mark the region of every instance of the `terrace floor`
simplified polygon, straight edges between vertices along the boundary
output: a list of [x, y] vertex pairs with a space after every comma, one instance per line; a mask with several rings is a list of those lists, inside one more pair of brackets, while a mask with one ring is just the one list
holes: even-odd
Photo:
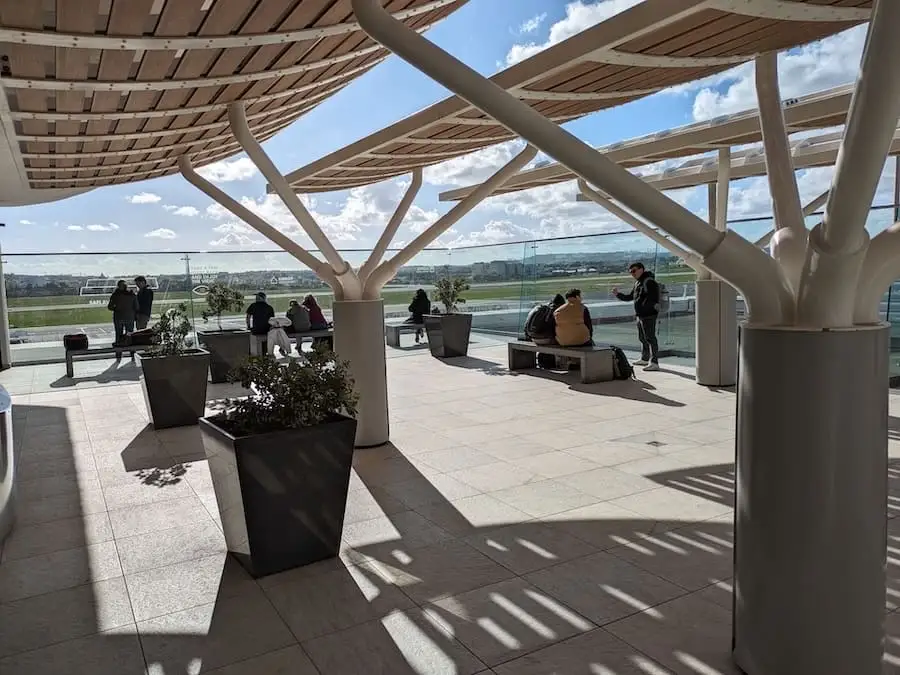
[[[14, 395], [15, 431], [20, 453], [20, 523], [0, 554], [0, 672], [4, 675], [382, 675], [641, 675], [738, 673], [730, 661], [734, 393], [698, 387], [686, 367], [670, 364], [635, 381], [582, 386], [574, 375], [510, 374], [505, 368], [505, 345], [480, 339], [468, 358], [441, 362], [419, 349], [392, 351], [388, 362], [393, 444], [357, 452], [340, 559], [254, 581], [226, 554], [213, 490], [196, 427], [155, 432], [148, 425], [136, 368], [128, 362], [76, 363], [77, 380], [66, 380], [62, 364], [16, 368], [0, 374], [0, 382]], [[889, 581], [886, 672], [900, 673], [900, 583]], [[890, 535], [900, 542], [900, 519], [890, 520]], [[891, 439], [892, 457], [900, 457], [900, 440]], [[230, 393], [211, 385], [210, 399]], [[900, 397], [893, 396], [892, 411], [900, 411]]]

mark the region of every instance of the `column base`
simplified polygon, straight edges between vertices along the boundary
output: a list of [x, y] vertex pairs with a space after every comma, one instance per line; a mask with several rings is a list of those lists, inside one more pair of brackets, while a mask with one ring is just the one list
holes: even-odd
[[704, 386], [726, 387], [735, 385], [737, 378], [737, 295], [734, 288], [722, 280], [696, 280], [695, 326], [695, 375], [697, 383]]
[[822, 331], [745, 327], [740, 331], [740, 372], [738, 385], [733, 648], [736, 664], [748, 675], [880, 675], [885, 596], [888, 416], [889, 326]]
[[362, 448], [381, 446], [389, 441], [389, 416], [386, 373], [386, 360], [384, 338], [384, 300], [368, 301], [339, 301], [333, 303], [334, 337], [334, 350], [338, 356], [349, 361], [355, 384], [355, 389], [359, 397], [355, 447]]

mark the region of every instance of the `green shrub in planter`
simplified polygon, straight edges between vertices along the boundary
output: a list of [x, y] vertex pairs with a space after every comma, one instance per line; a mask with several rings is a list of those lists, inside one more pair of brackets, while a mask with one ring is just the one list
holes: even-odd
[[341, 361], [331, 352], [321, 349], [308, 353], [306, 360], [294, 359], [283, 365], [270, 356], [253, 357], [231, 377], [251, 392], [247, 397], [226, 401], [223, 413], [201, 420], [201, 431], [219, 508], [228, 549], [255, 578], [336, 556], [339, 551], [356, 434], [356, 397], [347, 362]]
[[188, 318], [186, 305], [183, 303], [162, 313], [159, 320], [153, 327], [155, 345], [138, 357], [143, 372], [142, 387], [151, 422], [156, 429], [196, 424], [205, 412], [209, 355], [205, 350], [193, 348], [190, 335], [193, 329]]
[[458, 278], [444, 278], [437, 281], [433, 297], [444, 306], [444, 313], [428, 315], [424, 317], [429, 346], [432, 355], [439, 358], [466, 356], [471, 332], [472, 315], [468, 313], [458, 313], [458, 305], [467, 302], [461, 296], [462, 292], [469, 290], [470, 286], [466, 279]]
[[239, 367], [248, 360], [250, 348], [250, 332], [240, 328], [223, 330], [221, 322], [222, 314], [230, 312], [240, 312], [245, 308], [246, 302], [241, 292], [222, 282], [215, 282], [209, 286], [206, 298], [207, 307], [201, 315], [205, 323], [215, 317], [218, 329], [214, 331], [198, 331], [198, 341], [210, 352], [210, 380], [214, 383], [226, 382], [231, 371]]

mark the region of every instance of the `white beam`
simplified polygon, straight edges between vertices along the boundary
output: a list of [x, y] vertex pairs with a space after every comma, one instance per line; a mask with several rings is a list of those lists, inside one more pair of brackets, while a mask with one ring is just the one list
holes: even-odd
[[660, 233], [655, 229], [627, 210], [620, 207], [611, 200], [590, 187], [582, 178], [577, 182], [580, 193], [626, 223], [658, 244], [674, 255], [683, 259], [688, 266], [698, 273], [707, 271], [699, 257], [682, 248]]
[[423, 168], [416, 168], [412, 173], [411, 182], [395, 211], [378, 240], [373, 250], [358, 271], [358, 276], [364, 290], [369, 276], [374, 268], [380, 263], [383, 256], [409, 210], [423, 183]]
[[788, 0], [710, 0], [711, 9], [744, 16], [781, 21], [822, 22], [844, 22], [867, 21], [871, 11], [867, 8], [812, 4], [808, 2], [799, 2]]
[[[327, 37], [345, 35], [361, 30], [357, 22], [343, 22], [335, 24], [288, 31], [234, 35], [208, 35], [184, 37], [144, 36], [137, 37], [28, 30], [12, 28], [0, 28], [0, 42], [72, 49], [100, 49], [114, 51], [132, 50], [137, 51], [167, 51], [254, 48], [269, 45], [283, 46], [288, 44], [309, 41], [317, 41]], [[394, 16], [401, 20], [413, 18], [451, 4], [458, 0], [434, 0], [419, 6], [395, 12]]]
[[500, 187], [534, 158], [538, 149], [528, 145], [469, 195], [458, 203], [390, 259], [384, 262], [371, 273], [366, 284], [364, 299], [374, 299], [379, 297], [384, 284], [394, 277], [399, 269]]
[[737, 65], [748, 61], [747, 56], [703, 57], [691, 57], [649, 54], [625, 52], [612, 49], [604, 49], [591, 53], [586, 60], [598, 63], [630, 67], [676, 69], [691, 68], [701, 68]]
[[336, 299], [341, 299], [343, 295], [341, 284], [331, 267], [311, 254], [296, 242], [273, 227], [259, 216], [213, 184], [197, 174], [187, 156], [183, 155], [179, 160], [179, 167], [182, 174], [188, 182], [256, 230], [309, 268], [332, 288]]
[[229, 105], [229, 117], [233, 134], [248, 156], [275, 190], [286, 206], [331, 266], [344, 289], [345, 295], [350, 299], [355, 299], [361, 295], [360, 284], [349, 263], [343, 259], [275, 165], [253, 136], [247, 123], [243, 105], [239, 101]]
[[[804, 218], [814, 213], [826, 203], [829, 194], [829, 190], [826, 190], [803, 207], [803, 214]], [[775, 230], [773, 228], [755, 242], [755, 246], [766, 246], [769, 242]]]
[[771, 258], [738, 235], [718, 232], [686, 209], [613, 162], [506, 91], [391, 17], [378, 0], [352, 0], [352, 6], [361, 26], [376, 40], [447, 88], [494, 118], [549, 156], [559, 161], [591, 184], [595, 185], [648, 221], [655, 224], [703, 256], [704, 264], [741, 291], [754, 311], [754, 319], [764, 324], [781, 324], [793, 307], [792, 299], [775, 270]]
[[715, 218], [712, 222], [715, 226], [717, 230], [724, 232], [727, 228], [728, 216], [728, 205], [731, 174], [731, 147], [719, 148], [718, 155], [718, 171], [716, 187], [716, 209]]

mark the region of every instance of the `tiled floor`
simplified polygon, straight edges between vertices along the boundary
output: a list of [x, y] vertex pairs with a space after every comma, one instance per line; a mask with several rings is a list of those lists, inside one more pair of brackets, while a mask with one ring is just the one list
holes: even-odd
[[[730, 659], [734, 393], [699, 388], [685, 368], [670, 367], [634, 382], [582, 386], [573, 375], [509, 374], [504, 367], [505, 347], [486, 344], [465, 359], [441, 362], [417, 350], [389, 360], [393, 445], [357, 453], [340, 559], [254, 581], [226, 555], [212, 486], [195, 427], [156, 432], [149, 428], [135, 368], [126, 361], [79, 364], [77, 381], [61, 379], [62, 365], [12, 369], [0, 377], [14, 397], [21, 470], [19, 527], [0, 553], [0, 672], [4, 675], [179, 675], [203, 673], [222, 675], [585, 675], [736, 674]], [[890, 614], [886, 672], [900, 672], [900, 614]], [[900, 603], [900, 587], [892, 581], [887, 607], [892, 612]], [[900, 542], [900, 521], [891, 521], [891, 536]], [[211, 386], [211, 398], [228, 393]]]

